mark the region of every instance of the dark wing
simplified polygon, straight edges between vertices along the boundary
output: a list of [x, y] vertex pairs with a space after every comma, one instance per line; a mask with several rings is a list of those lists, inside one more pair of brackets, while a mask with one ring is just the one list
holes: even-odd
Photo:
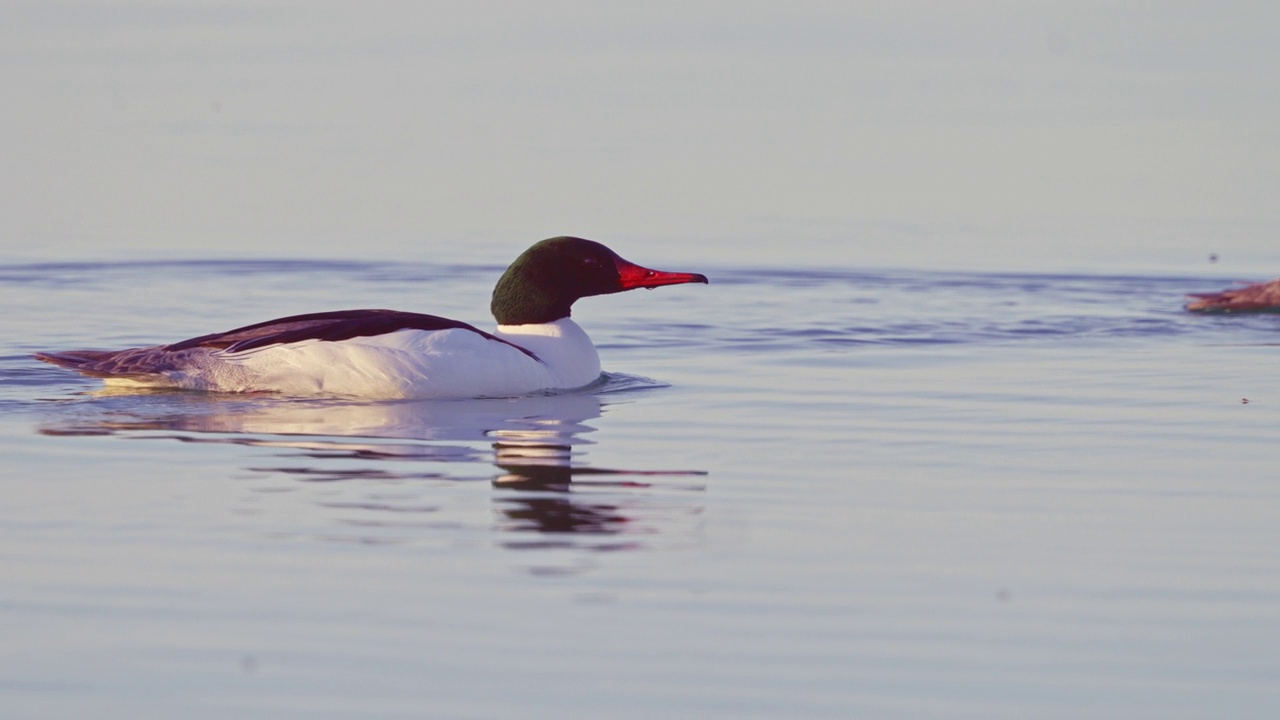
[[216, 349], [234, 353], [275, 345], [311, 340], [340, 341], [358, 337], [375, 336], [407, 329], [430, 331], [460, 329], [474, 332], [488, 339], [508, 344], [537, 359], [533, 353], [483, 331], [467, 323], [431, 315], [378, 309], [365, 309], [316, 313], [292, 316], [238, 328], [230, 331], [202, 336], [165, 346], [165, 351], [176, 352], [198, 348]]
[[95, 377], [143, 377], [169, 371], [178, 371], [186, 367], [190, 357], [213, 350], [240, 352], [274, 345], [312, 340], [340, 341], [358, 337], [379, 335], [406, 329], [430, 331], [460, 329], [476, 333], [484, 338], [505, 344], [519, 350], [535, 360], [540, 360], [533, 352], [462, 322], [436, 316], [387, 310], [350, 310], [292, 316], [247, 326], [226, 332], [206, 335], [167, 345], [114, 351], [80, 350], [34, 354], [37, 359]]

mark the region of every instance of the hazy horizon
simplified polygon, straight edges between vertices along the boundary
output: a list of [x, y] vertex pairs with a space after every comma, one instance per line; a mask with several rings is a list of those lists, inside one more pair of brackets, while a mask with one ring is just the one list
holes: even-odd
[[733, 251], [759, 262], [997, 266], [1011, 262], [1050, 269], [1070, 259], [1088, 264], [1133, 257], [1176, 266], [1203, 262], [1208, 253], [1280, 274], [1277, 129], [1280, 9], [1259, 3], [1148, 6], [1095, 3], [803, 3], [779, 7], [708, 2], [616, 8], [564, 1], [532, 6], [485, 3], [468, 6], [268, 2], [159, 4], [9, 3], [0, 8], [0, 85], [9, 101], [3, 180], [7, 224], [0, 259], [167, 254], [451, 258], [491, 246], [497, 263], [528, 241], [564, 233], [644, 244], [693, 260]]

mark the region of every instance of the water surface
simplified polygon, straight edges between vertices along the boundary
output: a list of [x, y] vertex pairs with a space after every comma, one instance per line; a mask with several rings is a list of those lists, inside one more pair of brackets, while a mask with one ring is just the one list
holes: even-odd
[[228, 260], [0, 265], [0, 445], [6, 501], [0, 507], [0, 708], [5, 716], [610, 717], [1271, 717], [1280, 707], [1280, 527], [1274, 437], [1280, 418], [1274, 371], [1280, 316], [1192, 316], [1181, 311], [1182, 293], [1225, 286], [1217, 276], [990, 273], [757, 266], [701, 267], [713, 284], [582, 300], [574, 315], [597, 341], [608, 377], [591, 391], [507, 400], [396, 402], [102, 391], [98, 383], [31, 360], [31, 351], [166, 342], [298, 312], [377, 306], [436, 313], [479, 324], [499, 265]]

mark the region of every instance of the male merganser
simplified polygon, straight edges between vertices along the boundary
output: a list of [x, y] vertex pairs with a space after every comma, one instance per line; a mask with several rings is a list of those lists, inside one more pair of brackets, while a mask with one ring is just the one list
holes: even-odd
[[351, 310], [291, 316], [166, 345], [111, 351], [82, 350], [36, 354], [35, 358], [105, 380], [110, 385], [230, 392], [271, 392], [292, 395], [336, 395], [372, 398], [457, 398], [508, 397], [584, 387], [602, 375], [598, 354], [585, 332], [569, 318], [571, 306], [578, 298], [667, 285], [709, 282], [703, 274], [662, 272], [629, 263], [601, 243], [574, 237], [556, 237], [536, 243], [513, 262], [495, 285], [490, 308], [499, 325], [491, 334], [465, 323], [431, 315], [385, 310]]
[[1213, 313], [1258, 312], [1280, 312], [1280, 278], [1269, 282], [1249, 284], [1242, 287], [1231, 289], [1216, 293], [1191, 294], [1190, 297], [1198, 298], [1185, 306], [1186, 310]]

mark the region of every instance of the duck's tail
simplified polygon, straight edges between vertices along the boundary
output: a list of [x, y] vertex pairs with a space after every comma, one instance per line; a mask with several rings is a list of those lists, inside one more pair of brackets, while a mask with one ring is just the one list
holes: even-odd
[[175, 369], [174, 353], [168, 352], [162, 347], [149, 347], [113, 351], [91, 350], [74, 350], [54, 352], [41, 352], [33, 354], [36, 359], [61, 367], [73, 370], [87, 376], [101, 378], [138, 379], [158, 375], [166, 371]]
[[102, 377], [108, 374], [94, 367], [108, 360], [117, 353], [113, 351], [85, 350], [72, 350], [59, 352], [39, 352], [34, 354], [35, 358], [44, 362], [79, 372], [86, 375]]

